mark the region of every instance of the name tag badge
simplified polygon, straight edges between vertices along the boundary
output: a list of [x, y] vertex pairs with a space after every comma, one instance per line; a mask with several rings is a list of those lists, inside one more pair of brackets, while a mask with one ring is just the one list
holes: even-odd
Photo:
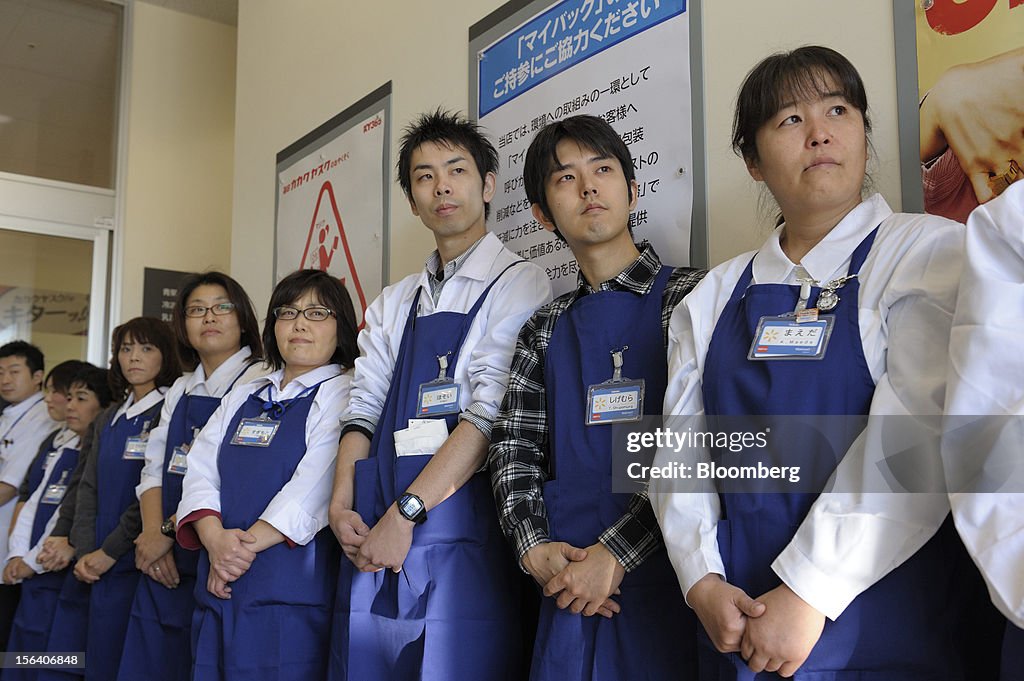
[[59, 504], [63, 499], [67, 489], [67, 484], [49, 484], [46, 488], [44, 493], [41, 498], [41, 503], [50, 504]]
[[457, 413], [461, 412], [460, 405], [461, 386], [450, 380], [436, 380], [420, 385], [417, 404], [417, 418], [431, 417]]
[[188, 466], [187, 459], [188, 448], [185, 446], [179, 446], [174, 449], [167, 469], [168, 473], [180, 475], [184, 475], [187, 471]]
[[645, 384], [643, 379], [606, 382], [590, 386], [588, 390], [587, 425], [598, 425], [637, 421], [642, 419]]
[[259, 418], [242, 418], [230, 443], [236, 445], [259, 447], [269, 447], [281, 423], [265, 417]]
[[134, 436], [127, 438], [122, 458], [125, 460], [144, 460], [146, 447], [148, 442], [148, 435], [144, 435]]
[[760, 319], [747, 359], [754, 360], [804, 359], [811, 360], [819, 360], [824, 358], [835, 320], [835, 315], [820, 315], [813, 321], [799, 321], [792, 315], [786, 316], [765, 316]]

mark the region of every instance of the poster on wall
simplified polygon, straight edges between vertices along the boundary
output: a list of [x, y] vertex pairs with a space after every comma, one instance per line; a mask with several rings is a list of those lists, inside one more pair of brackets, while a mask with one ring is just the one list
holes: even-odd
[[[918, 157], [904, 162], [906, 175], [918, 174], [924, 211], [964, 222], [973, 209], [1000, 194], [1010, 183], [1024, 179], [1024, 4], [1024, 0], [919, 0], [915, 1], [913, 34], [916, 41], [917, 102], [901, 103], [919, 123]], [[901, 33], [897, 22], [897, 41]]]
[[143, 297], [142, 315], [150, 317], [155, 317], [169, 323], [172, 321], [173, 310], [178, 299], [181, 286], [191, 273], [145, 267], [144, 272]]
[[390, 102], [391, 86], [390, 81], [277, 154], [277, 187], [275, 233], [275, 284], [294, 270], [308, 268], [324, 270], [335, 276], [346, 286], [355, 308], [357, 325], [361, 328], [366, 307], [378, 295], [387, 279]]
[[522, 172], [527, 148], [535, 133], [545, 125], [578, 114], [591, 114], [607, 120], [621, 136], [630, 151], [638, 185], [638, 205], [629, 218], [636, 240], [649, 239], [665, 264], [686, 265], [691, 261], [691, 219], [694, 197], [694, 176], [691, 105], [690, 30], [687, 0], [545, 0], [524, 5], [510, 20], [506, 7], [471, 29], [471, 103], [474, 116], [495, 140], [500, 160], [498, 190], [492, 205], [490, 228], [511, 250], [545, 268], [557, 296], [576, 287], [578, 266], [567, 246], [533, 219], [522, 181]]

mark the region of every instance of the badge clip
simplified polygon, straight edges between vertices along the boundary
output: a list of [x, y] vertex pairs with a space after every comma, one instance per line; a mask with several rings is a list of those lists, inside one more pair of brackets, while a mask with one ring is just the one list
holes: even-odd
[[621, 349], [611, 351], [613, 374], [611, 379], [605, 382], [588, 386], [586, 425], [599, 425], [638, 421], [642, 418], [645, 383], [644, 379], [631, 380], [622, 376], [623, 354], [629, 347], [624, 345]]
[[417, 406], [417, 418], [456, 414], [461, 411], [461, 386], [447, 376], [447, 370], [449, 366], [448, 358], [451, 352], [436, 356], [439, 366], [439, 371], [436, 379], [420, 385]]

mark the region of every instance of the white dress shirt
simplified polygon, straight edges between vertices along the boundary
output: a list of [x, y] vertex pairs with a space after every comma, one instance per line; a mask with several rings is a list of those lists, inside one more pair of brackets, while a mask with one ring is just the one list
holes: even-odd
[[[389, 390], [411, 304], [416, 292], [420, 291], [417, 316], [425, 316], [440, 312], [466, 313], [499, 272], [521, 259], [504, 247], [498, 238], [488, 232], [441, 290], [436, 305], [433, 301], [426, 269], [386, 288], [368, 308], [365, 318], [366, 325], [357, 338], [361, 356], [355, 362], [351, 402], [345, 416], [345, 422], [375, 427]], [[551, 301], [550, 282], [543, 270], [533, 263], [523, 263], [512, 268], [501, 277], [483, 303], [468, 332], [453, 375], [462, 387], [461, 409], [481, 418], [472, 420], [489, 437], [489, 427], [495, 418], [507, 386], [509, 369], [519, 330], [535, 309]]]
[[21, 556], [24, 562], [37, 574], [46, 571], [35, 561], [46, 538], [50, 535], [59, 517], [59, 504], [54, 511], [37, 543], [30, 545], [32, 531], [38, 506], [47, 486], [47, 481], [65, 449], [79, 449], [80, 437], [71, 430], [64, 428], [53, 441], [55, 449], [48, 454], [44, 463], [44, 470], [41, 482], [31, 494], [20, 513], [9, 538], [9, 552], [8, 559]]
[[[671, 322], [669, 345], [669, 383], [665, 395], [664, 414], [703, 415], [702, 380], [705, 359], [715, 326], [735, 286], [753, 255], [753, 284], [778, 283], [795, 284], [804, 271], [822, 283], [846, 275], [854, 249], [877, 226], [882, 225], [859, 273], [858, 323], [865, 358], [876, 387], [870, 409], [872, 415], [941, 415], [946, 381], [944, 366], [963, 253], [963, 225], [929, 215], [894, 214], [879, 194], [871, 196], [853, 210], [801, 260], [802, 269], [790, 261], [778, 243], [782, 227], [775, 230], [758, 252], [741, 255], [713, 269], [676, 309]], [[877, 465], [883, 455], [879, 430], [870, 425], [852, 445], [836, 473], [838, 490], [868, 490], [821, 494], [789, 544], [771, 565], [776, 573], [800, 597], [831, 619], [836, 619], [855, 597], [911, 556], [933, 535], [949, 511], [945, 494], [904, 494], [877, 492], [888, 488]], [[683, 493], [650, 495], [684, 594], [707, 573], [726, 574], [718, 548], [716, 534], [720, 511], [718, 494]], [[937, 475], [942, 475], [936, 452], [940, 428], [936, 418], [928, 431], [935, 443]], [[651, 492], [667, 491], [666, 482], [654, 480]]]
[[950, 499], [958, 531], [985, 578], [994, 604], [1019, 627], [1024, 627], [1024, 460], [1021, 456], [1024, 440], [1024, 359], [1021, 354], [1021, 342], [1024, 337], [1024, 182], [1016, 182], [997, 198], [975, 209], [968, 219], [966, 257], [950, 344], [950, 364], [947, 409], [949, 415], [989, 416], [983, 423], [982, 441], [960, 439], [954, 429], [965, 421], [952, 416], [943, 452], [950, 469], [962, 464], [960, 457], [981, 457], [973, 465], [993, 469], [1003, 483], [998, 492], [976, 493], [958, 484], [951, 489]]
[[232, 385], [242, 385], [271, 372], [270, 367], [262, 362], [246, 367], [252, 354], [249, 347], [245, 346], [226, 360], [207, 378], [201, 362], [194, 371], [179, 377], [166, 393], [159, 424], [150, 431], [140, 483], [136, 488], [136, 494], [139, 499], [146, 490], [162, 486], [167, 433], [172, 416], [181, 398], [185, 395], [222, 398]]
[[[42, 443], [60, 424], [50, 419], [41, 391], [18, 403], [8, 405], [0, 415], [0, 482], [5, 483], [17, 489], [21, 484]], [[0, 507], [0, 565], [6, 564], [8, 544], [7, 537], [17, 499], [16, 496]]]
[[277, 401], [295, 398], [307, 389], [322, 382], [310, 408], [305, 427], [306, 450], [292, 477], [273, 498], [258, 518], [271, 525], [296, 544], [305, 545], [328, 524], [328, 506], [332, 492], [334, 471], [340, 432], [339, 418], [348, 403], [352, 378], [333, 363], [310, 371], [294, 379], [281, 389], [283, 369], [230, 390], [195, 440], [188, 454], [189, 465], [183, 481], [183, 495], [177, 511], [178, 524], [198, 510], [221, 511], [220, 480], [217, 462], [220, 447], [233, 417], [251, 395], [271, 385], [269, 394]]

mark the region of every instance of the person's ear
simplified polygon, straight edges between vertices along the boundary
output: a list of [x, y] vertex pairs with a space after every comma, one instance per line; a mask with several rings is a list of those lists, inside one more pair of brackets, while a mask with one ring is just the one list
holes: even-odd
[[549, 217], [545, 215], [539, 204], [535, 203], [531, 205], [531, 211], [534, 217], [542, 227], [548, 231], [553, 232], [556, 230], [556, 226], [553, 221]]

